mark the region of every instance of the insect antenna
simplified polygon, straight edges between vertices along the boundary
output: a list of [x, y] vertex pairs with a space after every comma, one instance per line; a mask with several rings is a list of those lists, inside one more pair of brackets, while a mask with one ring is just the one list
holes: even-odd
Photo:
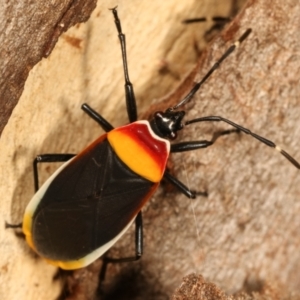
[[195, 18], [185, 19], [181, 22], [184, 24], [188, 24], [193, 23], [206, 22], [207, 20], [207, 18], [205, 17], [198, 17], [200, 18]]
[[186, 96], [186, 97], [181, 100], [178, 104], [170, 108], [169, 107], [169, 111], [172, 111], [177, 109], [190, 101], [194, 95], [199, 89], [202, 85], [212, 74], [220, 65], [237, 47], [248, 37], [252, 30], [249, 27], [244, 33], [238, 40], [227, 49], [220, 59], [216, 61], [212, 68], [207, 72], [200, 82], [196, 83], [194, 87], [191, 90]]
[[220, 116], [205, 116], [207, 117], [202, 117], [190, 120], [185, 122], [185, 126], [193, 123], [202, 122], [209, 121], [207, 122], [212, 122], [216, 121], [219, 122], [221, 121], [226, 123], [234, 127], [240, 131], [252, 136], [253, 137], [268, 146], [272, 148], [274, 148], [278, 151], [289, 161], [297, 168], [300, 169], [300, 163], [296, 160], [289, 154], [278, 146], [273, 142], [259, 135], [252, 132], [248, 129], [229, 120]]

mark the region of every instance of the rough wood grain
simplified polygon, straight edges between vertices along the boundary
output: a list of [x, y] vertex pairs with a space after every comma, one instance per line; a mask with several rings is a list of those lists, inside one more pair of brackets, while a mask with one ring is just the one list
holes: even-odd
[[[172, 156], [171, 170], [192, 188], [209, 191], [209, 197], [192, 202], [163, 186], [144, 210], [145, 236], [145, 255], [139, 263], [110, 266], [104, 288], [111, 299], [139, 299], [167, 299], [179, 284], [181, 278], [192, 272], [198, 273], [227, 293], [244, 290], [251, 293], [270, 283], [281, 287], [286, 293], [299, 292], [299, 248], [300, 244], [299, 223], [299, 173], [277, 153], [244, 135], [233, 135], [219, 140], [211, 149]], [[22, 97], [2, 135], [0, 145], [1, 186], [0, 191], [2, 195], [0, 219], [15, 223], [20, 221], [25, 207], [33, 193], [31, 163], [35, 154], [49, 152], [77, 152], [101, 133], [97, 126], [80, 111], [80, 103], [87, 102], [104, 115], [116, 126], [126, 122], [123, 100], [123, 83], [119, 45], [111, 15], [107, 8], [116, 5], [110, 1], [98, 5], [90, 21], [64, 34], [50, 56], [30, 72]], [[203, 87], [189, 106], [188, 118], [212, 114], [227, 117], [274, 141], [297, 157], [297, 149], [299, 138], [299, 77], [300, 63], [298, 34], [300, 21], [300, 6], [296, 0], [281, 1], [251, 0], [246, 7], [201, 56], [194, 73], [197, 81], [224, 50], [233, 41], [247, 28], [252, 27], [252, 34]], [[182, 27], [180, 21], [188, 15], [197, 16], [208, 13], [208, 4], [172, 1], [167, 3], [133, 1], [119, 6], [119, 12], [127, 38], [129, 66], [132, 81], [135, 85], [140, 111], [145, 115], [160, 107], [165, 108], [168, 103], [175, 103], [193, 84], [193, 75], [170, 94], [199, 56], [194, 46], [200, 35], [198, 26]], [[0, 228], [1, 265], [0, 288], [1, 299], [53, 299], [61, 290], [60, 282], [52, 280], [55, 269], [33, 256], [23, 241]], [[221, 124], [205, 124], [188, 128], [180, 135], [181, 140], [209, 139], [217, 129], [229, 128]], [[115, 255], [126, 255], [133, 250], [129, 234], [112, 250]], [[76, 276], [82, 284], [86, 277], [94, 286], [96, 273], [90, 269]], [[44, 180], [51, 173], [52, 168], [48, 167], [41, 171]], [[164, 97], [153, 105], [149, 109], [149, 101]], [[73, 292], [82, 287], [75, 283]], [[76, 299], [76, 292], [69, 299]], [[89, 295], [81, 290], [81, 296]]]
[[0, 136], [23, 90], [25, 82], [32, 67], [44, 57], [48, 56], [54, 47], [60, 35], [76, 24], [87, 20], [94, 9], [96, 5], [96, 0], [83, 1], [77, 0], [71, 0], [57, 1], [52, 1], [41, 2], [19, 1], [0, 1], [0, 42], [1, 46], [0, 59]]

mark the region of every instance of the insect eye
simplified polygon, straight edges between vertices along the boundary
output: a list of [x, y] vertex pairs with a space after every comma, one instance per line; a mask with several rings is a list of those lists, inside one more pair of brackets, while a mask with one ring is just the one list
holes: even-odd
[[169, 136], [170, 141], [171, 140], [175, 140], [177, 137], [177, 133], [175, 132], [171, 132]]
[[163, 112], [161, 111], [157, 111], [156, 113], [155, 111], [154, 118], [160, 119], [163, 119]]

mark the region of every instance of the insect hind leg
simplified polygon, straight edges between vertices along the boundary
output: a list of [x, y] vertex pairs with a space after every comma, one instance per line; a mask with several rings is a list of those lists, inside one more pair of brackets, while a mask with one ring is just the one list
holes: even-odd
[[6, 221], [5, 222], [5, 229], [11, 228], [14, 229], [18, 228], [22, 228], [22, 223], [16, 224], [11, 224]]
[[137, 215], [135, 221], [135, 256], [130, 257], [118, 258], [114, 258], [106, 256], [103, 257], [103, 262], [101, 270], [99, 274], [99, 287], [98, 289], [101, 294], [102, 291], [102, 283], [105, 279], [105, 277], [107, 269], [107, 265], [110, 263], [116, 263], [131, 262], [136, 261], [140, 259], [143, 253], [143, 229], [142, 212], [140, 211]]

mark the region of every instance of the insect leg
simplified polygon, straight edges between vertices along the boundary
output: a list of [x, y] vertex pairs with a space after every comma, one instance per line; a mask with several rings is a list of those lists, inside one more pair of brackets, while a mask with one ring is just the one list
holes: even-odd
[[82, 110], [86, 113], [94, 120], [100, 125], [105, 132], [108, 132], [114, 129], [114, 127], [103, 117], [99, 114], [87, 104], [85, 102], [81, 107]]
[[245, 133], [252, 136], [253, 137], [266, 145], [272, 148], [274, 148], [278, 151], [297, 168], [300, 169], [300, 163], [289, 154], [278, 146], [273, 142], [259, 135], [252, 132], [248, 129], [227, 119], [220, 116], [206, 116], [208, 117], [203, 117], [194, 119], [186, 122], [185, 125], [188, 125], [193, 123], [209, 121], [209, 122], [213, 122], [215, 121], [220, 122], [220, 121], [224, 122]]
[[204, 35], [205, 40], [208, 42], [212, 41], [212, 40], [216, 35], [217, 34], [221, 32], [221, 31], [225, 26], [227, 24], [231, 21], [231, 18], [229, 17], [216, 16], [211, 18], [214, 23], [211, 28], [206, 31]]
[[[227, 23], [231, 21], [231, 18], [227, 17], [215, 16], [210, 19], [218, 25], [222, 24], [223, 26]], [[205, 17], [200, 17], [198, 18], [193, 18], [185, 19], [181, 22], [184, 24], [189, 24], [194, 23], [205, 22], [209, 20]]]
[[[203, 148], [206, 148], [214, 144], [214, 143], [219, 137], [233, 133], [238, 133], [241, 131], [238, 129], [233, 129], [231, 130], [227, 130], [218, 132], [214, 134], [213, 138], [209, 141], [205, 140], [195, 141], [184, 142], [173, 144], [172, 143], [171, 148], [170, 153], [181, 152], [190, 151]], [[164, 178], [166, 179], [175, 186], [184, 194], [189, 198], [194, 198], [198, 195], [203, 196], [207, 196], [207, 192], [197, 192], [189, 190], [184, 184], [174, 177], [169, 174], [170, 173], [165, 172], [164, 174]]]
[[189, 198], [195, 199], [197, 195], [207, 197], [207, 192], [203, 192], [193, 191], [191, 190], [180, 181], [167, 172], [165, 172], [163, 178], [170, 182], [172, 184], [182, 193]]
[[[210, 42], [224, 27], [227, 24], [231, 21], [231, 18], [229, 17], [216, 16], [211, 18], [211, 21], [213, 21], [213, 25], [205, 32], [204, 37], [204, 38], [206, 42]], [[194, 18], [186, 19], [181, 22], [184, 24], [191, 24], [196, 23], [209, 21], [209, 19], [205, 17], [201, 17], [197, 18]]]
[[5, 222], [5, 229], [12, 228], [22, 228], [22, 223], [16, 224], [11, 224], [6, 221]]
[[135, 256], [131, 257], [119, 258], [113, 258], [105, 256], [103, 258], [103, 263], [99, 276], [99, 280], [100, 284], [103, 280], [104, 282], [107, 266], [108, 263], [115, 263], [130, 262], [135, 261], [140, 259], [143, 253], [143, 226], [142, 215], [141, 210], [137, 215], [135, 221]]
[[116, 26], [118, 32], [118, 36], [120, 41], [122, 54], [123, 66], [125, 82], [125, 91], [126, 101], [127, 111], [128, 117], [130, 122], [135, 122], [137, 119], [137, 109], [134, 91], [133, 86], [129, 79], [128, 68], [126, 50], [126, 41], [125, 36], [122, 32], [121, 23], [117, 13], [117, 9], [116, 7], [112, 9], [111, 9], [113, 13]]
[[[35, 191], [36, 193], [39, 188], [38, 171], [38, 163], [49, 162], [63, 162], [67, 161], [76, 155], [74, 154], [41, 154], [43, 155], [39, 155], [34, 159], [33, 164], [34, 178], [34, 182]], [[5, 220], [5, 228], [20, 228], [22, 227], [22, 223], [17, 224], [13, 224], [7, 223]]]
[[59, 162], [65, 162], [67, 161], [76, 155], [77, 154], [41, 154], [36, 157], [33, 162], [34, 180], [34, 184], [35, 190], [36, 192], [39, 188], [38, 171], [38, 163], [43, 163], [48, 162], [46, 163]]
[[180, 152], [190, 151], [194, 150], [208, 147], [215, 143], [215, 142], [219, 137], [233, 133], [238, 133], [241, 131], [238, 129], [233, 129], [231, 130], [227, 130], [215, 133], [213, 136], [212, 140], [208, 141], [206, 140], [194, 141], [184, 142], [173, 144], [171, 145], [171, 149], [170, 151], [171, 153]]

